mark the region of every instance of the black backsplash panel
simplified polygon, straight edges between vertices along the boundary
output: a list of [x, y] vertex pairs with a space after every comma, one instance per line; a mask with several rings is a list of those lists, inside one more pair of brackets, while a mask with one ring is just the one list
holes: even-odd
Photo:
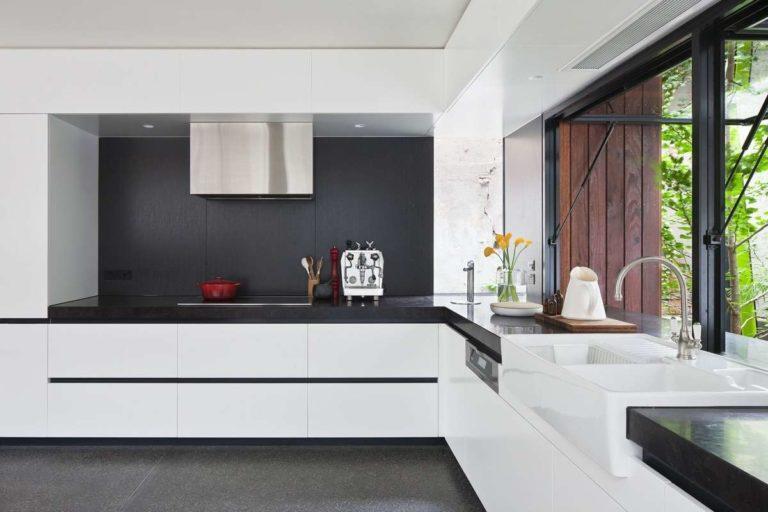
[[[189, 139], [177, 138], [101, 138], [99, 148], [99, 289], [101, 294], [146, 295], [197, 294], [196, 284], [205, 276], [205, 226], [206, 200], [189, 195]], [[105, 280], [107, 272], [129, 270], [131, 280]]]
[[386, 138], [329, 138], [316, 140], [314, 157], [317, 216], [317, 247], [324, 252], [333, 245], [343, 249], [346, 239], [375, 241], [377, 248], [382, 250], [385, 262], [385, 293], [395, 295], [432, 294], [433, 288], [433, 139], [417, 138], [390, 139]]
[[[316, 138], [314, 146], [315, 199], [311, 200], [207, 200], [189, 195], [189, 138], [101, 138], [100, 143], [99, 258], [101, 295], [168, 295], [197, 293], [196, 282], [219, 275], [242, 281], [241, 294], [305, 294], [306, 276], [298, 261], [305, 255], [324, 256], [327, 263], [329, 248], [335, 244], [342, 250], [347, 239], [375, 240], [385, 257], [385, 294], [392, 295], [432, 294], [433, 286], [433, 144], [432, 138]], [[322, 280], [329, 279], [329, 268], [326, 264]]]

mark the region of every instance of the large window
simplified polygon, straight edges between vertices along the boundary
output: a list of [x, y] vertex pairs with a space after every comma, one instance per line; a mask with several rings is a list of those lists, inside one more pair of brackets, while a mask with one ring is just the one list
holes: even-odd
[[727, 330], [731, 333], [768, 340], [768, 228], [768, 158], [763, 157], [768, 136], [768, 128], [758, 117], [768, 94], [768, 40], [739, 39], [725, 41], [724, 76], [725, 110], [727, 121], [725, 132], [726, 169], [725, 204], [727, 222], [724, 241], [727, 254], [726, 293], [728, 312]]
[[548, 188], [548, 253], [550, 270], [547, 293], [566, 287], [570, 268], [581, 264], [594, 268], [603, 282], [607, 305], [664, 318], [680, 315], [682, 302], [674, 276], [659, 267], [648, 265], [628, 275], [623, 302], [615, 301], [612, 291], [616, 273], [624, 264], [640, 256], [660, 255], [678, 264], [686, 278], [694, 320], [702, 322], [704, 348], [753, 358], [753, 351], [767, 354], [762, 363], [768, 364], [768, 244], [768, 4], [722, 0], [690, 23], [603, 77], [547, 119], [547, 169], [553, 185]]

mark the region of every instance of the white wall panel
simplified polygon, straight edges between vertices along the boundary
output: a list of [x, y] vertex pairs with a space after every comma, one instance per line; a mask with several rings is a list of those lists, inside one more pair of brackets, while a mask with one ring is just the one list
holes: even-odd
[[49, 193], [48, 224], [48, 291], [49, 305], [98, 294], [98, 137], [66, 122], [55, 116], [49, 116], [49, 166], [48, 171]]
[[[0, 228], [0, 234], [4, 242], [0, 246], [0, 318], [47, 318], [48, 295], [47, 290], [47, 219], [48, 195], [47, 180], [48, 158], [48, 121], [46, 115], [0, 115]], [[0, 81], [0, 89], [6, 81], [5, 75]]]
[[[527, 301], [542, 303], [542, 273], [544, 240], [543, 233], [543, 206], [544, 202], [543, 179], [543, 127], [542, 118], [538, 117], [504, 139], [504, 201], [506, 208], [504, 212], [505, 230], [533, 241], [532, 247], [525, 251], [520, 259], [519, 267], [529, 272], [528, 280]], [[535, 271], [528, 270], [530, 261], [534, 264]]]

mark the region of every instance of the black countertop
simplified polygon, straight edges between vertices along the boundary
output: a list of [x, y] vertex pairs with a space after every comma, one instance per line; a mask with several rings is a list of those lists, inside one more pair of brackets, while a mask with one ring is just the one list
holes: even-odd
[[643, 460], [706, 505], [716, 511], [755, 511], [768, 509], [768, 407], [667, 407], [661, 408], [628, 408], [627, 437], [643, 448]]
[[[497, 361], [501, 361], [500, 336], [515, 334], [544, 334], [565, 332], [551, 326], [538, 323], [531, 317], [503, 317], [492, 313], [489, 306], [496, 298], [492, 295], [479, 295], [475, 298], [481, 303], [474, 306], [453, 304], [452, 301], [464, 299], [463, 295], [441, 295], [397, 297], [384, 295], [377, 303], [357, 300], [351, 303], [342, 300], [338, 305], [328, 301], [314, 301], [310, 306], [226, 306], [200, 305], [179, 307], [179, 303], [192, 302], [200, 298], [185, 296], [96, 296], [50, 306], [48, 312], [50, 323], [315, 323], [445, 323], [479, 343], [479, 348]], [[659, 320], [653, 317], [611, 310], [609, 316], [639, 324], [640, 331], [654, 334], [659, 332]]]
[[357, 300], [351, 303], [342, 300], [338, 305], [328, 301], [314, 301], [310, 306], [244, 306], [212, 305], [178, 306], [179, 303], [196, 301], [198, 297], [176, 296], [145, 297], [141, 296], [97, 296], [50, 306], [48, 314], [51, 323], [260, 323], [447, 323], [463, 334], [479, 343], [479, 348], [497, 361], [501, 360], [500, 337], [507, 334], [524, 333], [548, 333], [563, 332], [549, 326], [539, 324], [532, 318], [501, 317], [492, 313], [489, 306], [496, 298], [490, 295], [481, 295], [476, 298], [481, 304], [470, 306], [453, 304], [452, 300], [462, 300], [462, 295], [435, 295], [433, 296], [383, 297], [377, 302]]

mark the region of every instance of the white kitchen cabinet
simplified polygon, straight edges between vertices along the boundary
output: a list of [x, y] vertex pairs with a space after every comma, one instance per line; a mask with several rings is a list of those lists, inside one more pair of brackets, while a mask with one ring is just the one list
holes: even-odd
[[179, 437], [307, 437], [307, 383], [247, 383], [243, 384], [217, 383], [210, 384], [184, 383], [179, 385]]
[[553, 475], [554, 479], [553, 500], [554, 511], [561, 512], [619, 512], [624, 510], [599, 486], [574, 464], [558, 451], [554, 449]]
[[519, 416], [492, 390], [472, 374], [473, 379], [466, 397], [467, 403], [465, 413], [468, 417], [469, 428], [466, 437], [465, 472], [487, 511], [492, 512], [508, 511], [511, 503], [519, 510], [542, 512], [551, 511], [553, 482], [552, 467], [552, 448], [549, 442], [545, 439]]
[[308, 432], [310, 437], [438, 437], [438, 423], [437, 384], [433, 383], [309, 383]]
[[444, 109], [443, 55], [441, 50], [424, 49], [418, 50], [380, 49], [356, 50], [352, 49], [330, 50], [312, 50], [312, 111], [318, 113], [394, 113], [417, 112], [425, 113], [440, 112]]
[[179, 112], [179, 69], [178, 52], [172, 50], [94, 49], [0, 49], [0, 67], [3, 71], [3, 78], [0, 82], [0, 112], [17, 113], [168, 113]]
[[47, 357], [47, 324], [0, 324], [0, 437], [42, 437], [46, 435]]
[[470, 382], [471, 373], [467, 369], [464, 362], [466, 340], [454, 330], [446, 325], [440, 325], [439, 332], [439, 413], [440, 435], [445, 438], [455, 457], [462, 465], [466, 460], [466, 440], [469, 418], [466, 413], [467, 388]]
[[177, 385], [173, 383], [60, 383], [48, 385], [48, 436], [53, 437], [177, 437]]
[[177, 326], [173, 324], [51, 324], [49, 332], [49, 377], [70, 378], [171, 378], [177, 376]]
[[[44, 115], [0, 115], [0, 191], [0, 231], [5, 242], [0, 245], [0, 291], [0, 318], [47, 318], [48, 294], [47, 272], [48, 230], [47, 214], [48, 206], [48, 117]], [[3, 76], [0, 80], [0, 92], [9, 78], [0, 59], [0, 66]], [[13, 96], [10, 101], [17, 100]]]
[[183, 378], [195, 377], [216, 378], [307, 378], [307, 324], [180, 324], [178, 328], [179, 344], [179, 376]]
[[711, 510], [705, 506], [672, 483], [668, 482], [666, 486], [665, 499], [665, 505], [662, 509], [666, 512], [705, 512]]
[[310, 98], [310, 81], [311, 59], [309, 50], [250, 50], [180, 50], [180, 94], [181, 110], [185, 112], [223, 113], [242, 112], [311, 113]]
[[400, 377], [414, 377], [435, 378], [438, 374], [438, 325], [431, 324], [311, 324], [309, 328], [308, 361], [310, 377], [381, 377], [385, 378]]

